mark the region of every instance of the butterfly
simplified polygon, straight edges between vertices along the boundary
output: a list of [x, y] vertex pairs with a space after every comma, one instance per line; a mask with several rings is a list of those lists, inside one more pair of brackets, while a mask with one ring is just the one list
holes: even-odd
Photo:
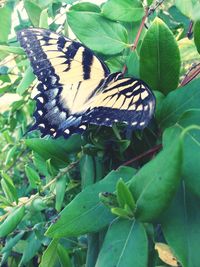
[[31, 128], [31, 130], [39, 128], [43, 136], [49, 135], [55, 138], [62, 136], [66, 138], [75, 133], [81, 133], [85, 131], [90, 124], [112, 127], [113, 123], [122, 123], [133, 129], [141, 129], [145, 128], [153, 116], [155, 108], [155, 97], [144, 81], [133, 78], [125, 78], [121, 72], [111, 73], [105, 63], [88, 48], [80, 43], [58, 34], [49, 30], [37, 28], [28, 28], [18, 32], [17, 36], [21, 46], [25, 51], [30, 61], [33, 71], [39, 82], [37, 88], [38, 93], [35, 97], [36, 103], [36, 110], [34, 113], [35, 123]]

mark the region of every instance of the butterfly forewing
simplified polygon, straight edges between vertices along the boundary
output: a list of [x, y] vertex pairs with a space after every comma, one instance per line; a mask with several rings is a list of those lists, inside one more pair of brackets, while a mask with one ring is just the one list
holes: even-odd
[[122, 122], [134, 129], [142, 129], [148, 124], [154, 112], [155, 100], [153, 95], [146, 84], [143, 81], [131, 78], [123, 78], [121, 73], [110, 74], [110, 72], [106, 65], [89, 49], [83, 45], [48, 30], [41, 29], [30, 28], [18, 32], [18, 39], [21, 45], [25, 50], [35, 74], [39, 81], [37, 88], [39, 93], [35, 95], [36, 103], [36, 110], [34, 114], [36, 122], [32, 129], [39, 127], [43, 135], [49, 134], [55, 137], [62, 135], [67, 137], [76, 132], [81, 133], [86, 129], [88, 124], [93, 124], [111, 126], [116, 122]]

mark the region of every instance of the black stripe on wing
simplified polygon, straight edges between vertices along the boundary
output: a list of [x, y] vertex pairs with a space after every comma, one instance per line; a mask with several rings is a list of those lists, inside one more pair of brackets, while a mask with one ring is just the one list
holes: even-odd
[[[114, 74], [111, 74], [113, 80], [118, 82], [117, 86], [108, 83], [105, 88], [102, 89], [101, 92], [97, 98], [102, 99], [102, 103], [107, 103], [101, 106], [101, 102], [98, 106], [92, 108], [86, 113], [83, 115], [82, 122], [86, 122], [90, 124], [102, 125], [110, 127], [115, 123], [123, 123], [129, 127], [133, 129], [144, 129], [148, 124], [152, 118], [155, 110], [155, 98], [153, 94], [149, 88], [142, 80], [131, 78], [121, 78], [117, 72], [116, 75], [120, 79], [114, 79]], [[109, 105], [113, 98], [115, 98], [115, 103], [110, 106]], [[121, 96], [122, 100], [119, 105], [117, 102], [120, 98]], [[126, 103], [128, 100], [128, 105]], [[106, 87], [109, 86], [109, 88]]]

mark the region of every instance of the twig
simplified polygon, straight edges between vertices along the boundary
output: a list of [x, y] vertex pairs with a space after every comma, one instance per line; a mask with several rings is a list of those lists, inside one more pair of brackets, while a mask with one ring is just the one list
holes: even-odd
[[191, 67], [186, 75], [180, 84], [180, 87], [184, 86], [190, 82], [199, 74], [200, 74], [200, 63], [196, 65]]
[[[70, 164], [64, 169], [63, 169], [56, 175], [54, 179], [53, 179], [43, 187], [40, 191], [41, 192], [36, 193], [36, 194], [31, 196], [31, 198], [30, 198], [26, 201], [14, 207], [16, 207], [20, 208], [18, 207], [24, 206], [28, 204], [34, 200], [38, 197], [39, 197], [40, 193], [43, 192], [53, 184], [62, 176], [65, 174], [76, 165], [79, 161], [78, 160]], [[8, 215], [13, 211], [11, 210], [12, 211], [8, 211], [7, 213], [0, 217], [0, 221], [2, 221], [6, 219]]]
[[136, 161], [145, 157], [146, 156], [151, 155], [157, 152], [162, 148], [162, 144], [160, 144], [147, 151], [143, 153], [128, 161], [123, 164], [122, 165], [122, 166], [126, 166]]
[[165, 0], [158, 0], [155, 4], [155, 5], [149, 8], [148, 16], [149, 16], [153, 13], [154, 13], [157, 8], [161, 5], [162, 5]]
[[14, 57], [10, 58], [6, 61], [4, 63], [3, 59], [0, 63], [0, 67], [4, 66], [8, 63], [9, 63], [17, 58], [19, 55], [15, 55]]
[[139, 39], [145, 24], [145, 22], [148, 16], [148, 12], [149, 10], [150, 9], [146, 8], [144, 17], [143, 17], [138, 31], [134, 42], [131, 48], [132, 51], [134, 51], [137, 47]]
[[[145, 22], [148, 16], [150, 16], [164, 1], [165, 0], [161, 0], [156, 2], [155, 6], [148, 8], [147, 6], [145, 9], [145, 13], [144, 17], [143, 17], [139, 28], [135, 39], [133, 44], [131, 46], [131, 50], [134, 51], [136, 50], [138, 44], [142, 31], [145, 26]], [[122, 74], [125, 74], [126, 70], [127, 72], [127, 67], [125, 64], [123, 67]]]
[[[145, 22], [148, 16], [148, 8], [146, 8], [145, 14], [143, 18], [142, 19], [140, 26], [135, 39], [133, 44], [131, 46], [131, 50], [134, 51], [136, 50], [138, 43], [139, 40], [143, 29], [145, 24]], [[125, 74], [126, 70], [127, 72], [127, 67], [128, 66], [124, 65], [122, 70], [122, 74]]]
[[192, 36], [193, 32], [192, 31], [194, 22], [193, 24], [193, 20], [192, 22], [191, 20], [188, 28], [187, 36], [189, 40]]

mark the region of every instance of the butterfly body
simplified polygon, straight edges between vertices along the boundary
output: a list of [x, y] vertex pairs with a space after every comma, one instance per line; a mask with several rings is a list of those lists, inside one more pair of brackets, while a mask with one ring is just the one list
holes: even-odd
[[89, 124], [104, 125], [110, 127], [117, 122], [121, 122], [134, 129], [143, 129], [148, 123], [153, 115], [155, 106], [155, 99], [152, 93], [148, 87], [143, 81], [133, 78], [124, 78], [121, 72], [111, 74], [107, 67], [90, 49], [79, 43], [45, 29], [40, 29], [30, 28], [18, 32], [18, 39], [21, 45], [24, 49], [31, 63], [33, 70], [39, 81], [37, 88], [38, 92], [35, 97], [36, 103], [36, 110], [34, 114], [36, 122], [31, 129], [39, 128], [43, 136], [48, 134], [54, 137], [63, 136], [67, 137], [74, 133], [83, 133]]

